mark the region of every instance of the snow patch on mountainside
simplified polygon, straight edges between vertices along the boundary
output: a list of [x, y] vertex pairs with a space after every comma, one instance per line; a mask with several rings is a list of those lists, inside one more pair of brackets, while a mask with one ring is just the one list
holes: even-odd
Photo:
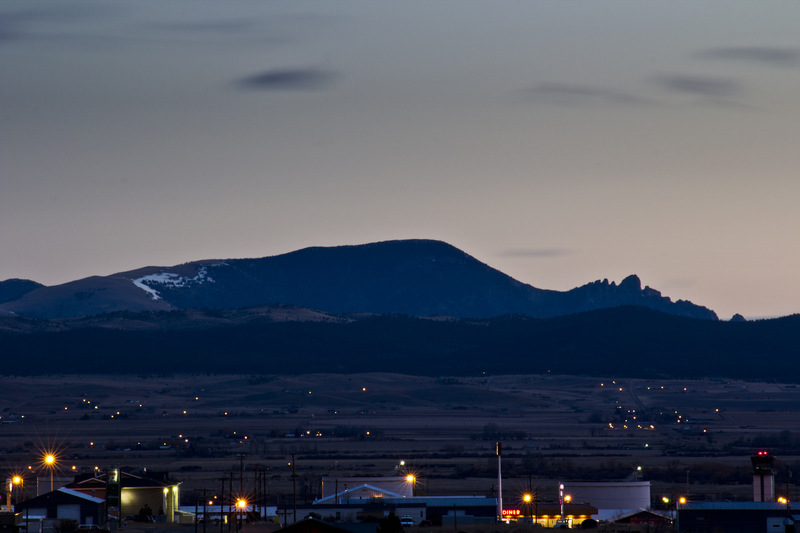
[[196, 276], [190, 278], [184, 277], [178, 274], [167, 272], [162, 272], [145, 276], [131, 280], [135, 286], [147, 292], [153, 300], [159, 300], [161, 297], [156, 287], [173, 288], [183, 288], [197, 285], [208, 282], [214, 283], [214, 279], [208, 275], [207, 267], [203, 266], [199, 270]]

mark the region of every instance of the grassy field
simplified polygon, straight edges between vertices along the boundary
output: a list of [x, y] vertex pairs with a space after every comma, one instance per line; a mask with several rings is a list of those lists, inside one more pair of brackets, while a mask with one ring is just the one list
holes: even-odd
[[[37, 478], [40, 492], [49, 491], [50, 473], [40, 462], [44, 452], [54, 450], [59, 458], [53, 474], [54, 484], [70, 482], [75, 473], [118, 466], [169, 472], [181, 485], [188, 504], [203, 490], [212, 495], [224, 476], [252, 492], [257, 470], [265, 473], [270, 505], [290, 501], [295, 478], [299, 502], [319, 497], [321, 476], [389, 475], [408, 470], [418, 475], [418, 494], [493, 494], [496, 484], [495, 441], [503, 441], [504, 498], [510, 501], [533, 484], [543, 497], [554, 496], [558, 480], [620, 479], [641, 468], [642, 479], [653, 479], [653, 499], [687, 493], [696, 499], [750, 499], [750, 455], [763, 445], [778, 457], [780, 492], [785, 492], [785, 469], [800, 469], [800, 388], [792, 385], [733, 381], [622, 380], [550, 375], [488, 376], [477, 378], [430, 378], [396, 374], [257, 376], [233, 375], [7, 377], [0, 380], [0, 468], [6, 472], [26, 472], [26, 490], [30, 494]], [[794, 474], [787, 489], [797, 499]]]

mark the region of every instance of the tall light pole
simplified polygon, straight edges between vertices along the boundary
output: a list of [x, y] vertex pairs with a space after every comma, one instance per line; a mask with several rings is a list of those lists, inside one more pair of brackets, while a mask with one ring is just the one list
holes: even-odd
[[[25, 480], [21, 478], [23, 477], [18, 475], [14, 475], [11, 479], [11, 482], [12, 486], [17, 485], [19, 485], [24, 491], [25, 485]], [[19, 496], [15, 497], [17, 503], [19, 503]]]
[[246, 500], [240, 497], [237, 501], [236, 506], [238, 511], [237, 516], [237, 526], [236, 530], [239, 531], [241, 528], [242, 517], [245, 513], [247, 504]]
[[497, 510], [498, 522], [503, 520], [502, 486], [501, 461], [502, 447], [501, 442], [496, 442], [496, 453], [498, 462], [497, 473], [498, 477]]
[[53, 453], [49, 453], [44, 456], [43, 461], [45, 465], [50, 471], [50, 487], [51, 493], [54, 489], [53, 472], [56, 462], [56, 457]]
[[530, 504], [532, 500], [532, 495], [529, 493], [525, 493], [523, 496], [524, 507], [523, 512], [523, 518], [525, 519], [530, 513]]
[[411, 493], [412, 497], [414, 496], [414, 492], [416, 480], [416, 477], [412, 474], [407, 474], [405, 480], [406, 478], [406, 482], [410, 485], [411, 489]]

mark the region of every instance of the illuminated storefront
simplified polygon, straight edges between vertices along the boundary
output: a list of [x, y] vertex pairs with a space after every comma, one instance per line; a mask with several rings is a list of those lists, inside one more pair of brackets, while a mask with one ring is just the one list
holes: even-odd
[[574, 527], [589, 519], [598, 512], [596, 508], [590, 505], [581, 503], [570, 503], [564, 505], [564, 511], [562, 516], [560, 503], [551, 501], [534, 502], [521, 506], [503, 508], [503, 519], [511, 522], [534, 523], [551, 528], [566, 521], [570, 527]]

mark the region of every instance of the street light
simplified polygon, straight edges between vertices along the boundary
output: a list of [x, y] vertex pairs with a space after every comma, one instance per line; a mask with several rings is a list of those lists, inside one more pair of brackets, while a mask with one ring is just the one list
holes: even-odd
[[[8, 484], [6, 498], [6, 506], [8, 510], [13, 512], [12, 501], [12, 494], [14, 491], [14, 486], [22, 483], [22, 477], [18, 475], [14, 475], [8, 479]], [[18, 504], [19, 500], [18, 495], [15, 499]]]
[[239, 518], [237, 522], [237, 530], [241, 528], [241, 523], [247, 504], [246, 500], [242, 498], [239, 498], [236, 503], [236, 507], [239, 513]]
[[43, 462], [46, 468], [50, 470], [50, 487], [51, 493], [54, 489], [53, 476], [53, 472], [55, 465], [57, 461], [57, 457], [52, 453], [47, 453], [43, 458]]
[[414, 474], [407, 474], [405, 478], [406, 482], [410, 484], [411, 486], [412, 496], [414, 495], [414, 491], [416, 480], [416, 478]]
[[[523, 501], [528, 512], [527, 514], [530, 514], [530, 504], [532, 500], [532, 496], [530, 493], [527, 493], [523, 494]], [[523, 518], [527, 518], [524, 512], [523, 513]]]
[[[24, 481], [21, 475], [13, 475], [11, 479], [11, 485], [10, 489], [12, 489], [16, 486], [21, 486], [24, 490]], [[15, 495], [15, 503], [19, 503], [19, 495]]]

